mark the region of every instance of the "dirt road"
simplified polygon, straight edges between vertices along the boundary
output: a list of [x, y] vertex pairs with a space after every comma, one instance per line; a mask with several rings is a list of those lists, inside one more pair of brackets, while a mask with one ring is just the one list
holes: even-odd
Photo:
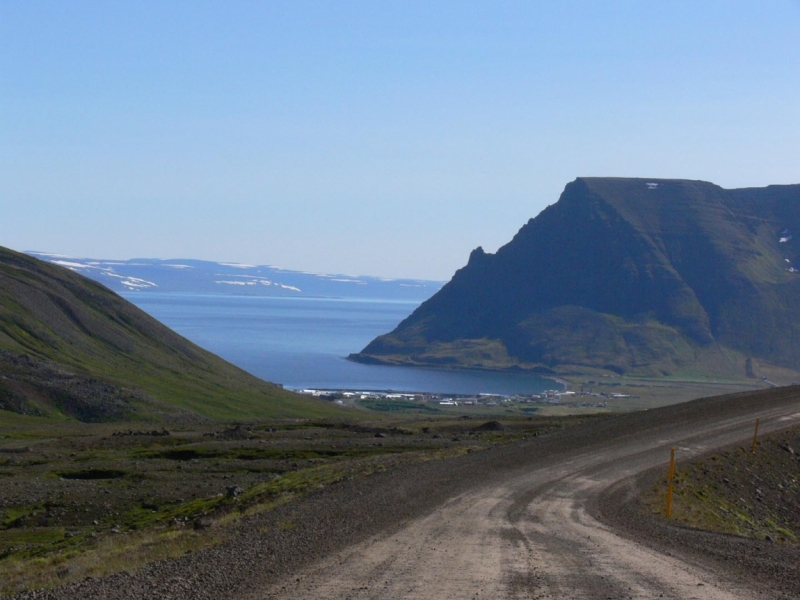
[[560, 432], [451, 459], [400, 467], [361, 480], [343, 481], [303, 500], [243, 520], [232, 538], [224, 544], [174, 560], [152, 563], [138, 572], [73, 583], [60, 588], [24, 594], [19, 598], [131, 600], [148, 599], [405, 599], [620, 599], [624, 598], [723, 599], [787, 599], [800, 597], [800, 547], [689, 530], [643, 513], [637, 505], [638, 485], [648, 485], [649, 468], [663, 474], [673, 444], [681, 460], [750, 438], [756, 417], [761, 419], [761, 434], [800, 423], [800, 387], [700, 400], [576, 426]]
[[727, 600], [763, 597], [764, 591], [741, 581], [741, 572], [734, 566], [731, 573], [701, 566], [677, 555], [669, 556], [620, 534], [597, 519], [593, 508], [598, 498], [610, 485], [667, 462], [670, 446], [676, 446], [679, 458], [688, 458], [750, 437], [757, 412], [764, 433], [800, 422], [800, 402], [774, 408], [725, 416], [700, 423], [680, 423], [622, 436], [598, 447], [594, 445], [553, 465], [552, 455], [541, 461], [532, 458], [528, 468], [510, 478], [461, 493], [431, 513], [411, 521], [390, 535], [379, 535], [300, 570], [264, 590], [254, 591], [248, 598], [347, 599], [400, 598], [412, 599], [473, 599], [656, 598]]

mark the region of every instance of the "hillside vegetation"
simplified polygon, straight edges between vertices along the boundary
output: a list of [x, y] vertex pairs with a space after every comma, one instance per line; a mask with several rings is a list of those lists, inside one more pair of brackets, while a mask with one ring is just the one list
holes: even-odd
[[[800, 541], [800, 428], [794, 428], [763, 437], [752, 452], [749, 444], [732, 448], [717, 454], [679, 464], [676, 472], [672, 516], [680, 522], [691, 527], [797, 545]], [[667, 484], [664, 477], [644, 498], [655, 514], [663, 515]]]
[[340, 413], [336, 406], [302, 397], [253, 376], [193, 344], [98, 283], [61, 267], [0, 247], [0, 411], [92, 421], [172, 416], [203, 416], [224, 418], [317, 417]]
[[618, 374], [659, 376], [691, 369], [727, 376], [760, 376], [759, 366], [772, 365], [795, 371], [800, 369], [800, 271], [800, 185], [730, 190], [702, 181], [604, 178], [579, 178], [567, 186], [558, 202], [527, 223], [509, 243], [491, 255], [478, 247], [449, 283], [391, 332], [376, 339], [352, 359], [371, 362], [481, 368], [519, 368], [558, 373], [603, 371]]

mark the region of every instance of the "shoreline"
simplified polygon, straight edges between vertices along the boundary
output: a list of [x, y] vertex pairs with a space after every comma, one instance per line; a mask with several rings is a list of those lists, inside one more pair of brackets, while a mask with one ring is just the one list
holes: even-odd
[[[474, 372], [503, 373], [513, 375], [527, 375], [553, 381], [564, 388], [563, 391], [569, 391], [570, 383], [564, 379], [552, 373], [542, 373], [516, 365], [498, 368], [475, 366], [431, 365], [432, 364], [401, 363], [386, 362], [371, 356], [365, 359], [356, 352], [342, 358], [350, 362], [371, 366], [399, 367], [449, 372]], [[416, 393], [406, 391], [402, 393]], [[374, 392], [383, 390], [370, 390]], [[398, 390], [391, 390], [395, 392], [401, 392]], [[429, 392], [416, 392], [420, 394]]]
[[354, 388], [284, 388], [290, 391], [302, 394], [309, 391], [334, 394], [337, 393], [386, 395], [415, 396], [424, 396], [437, 397], [444, 396], [456, 398], [470, 398], [479, 396], [508, 398], [516, 396], [529, 396], [546, 392], [558, 392], [558, 390], [543, 390], [542, 392], [526, 393], [511, 393], [513, 394], [484, 392], [474, 393], [452, 392], [410, 391], [406, 390], [386, 389]]

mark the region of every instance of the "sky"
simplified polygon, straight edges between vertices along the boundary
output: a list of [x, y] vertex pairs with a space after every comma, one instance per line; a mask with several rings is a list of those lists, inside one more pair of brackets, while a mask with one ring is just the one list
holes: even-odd
[[557, 200], [565, 185], [581, 175], [703, 179], [727, 188], [799, 183], [800, 129], [800, 1], [501, 1], [171, 1], [101, 2], [0, 0], [0, 245], [22, 251], [34, 250], [97, 258], [191, 258], [261, 264], [306, 271], [448, 280], [478, 245], [490, 253], [509, 241], [526, 221]]

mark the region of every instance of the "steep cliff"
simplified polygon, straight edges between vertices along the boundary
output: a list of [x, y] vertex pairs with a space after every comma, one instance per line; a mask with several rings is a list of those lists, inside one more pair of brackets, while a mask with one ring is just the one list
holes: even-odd
[[528, 222], [507, 245], [490, 255], [478, 247], [450, 282], [389, 334], [378, 337], [352, 359], [370, 362], [492, 368], [522, 368], [538, 370], [591, 369], [656, 374], [700, 366], [706, 370], [739, 368], [747, 357], [793, 369], [800, 369], [800, 275], [800, 194], [800, 185], [730, 190], [702, 181], [606, 178], [580, 178], [567, 185], [559, 201]]

